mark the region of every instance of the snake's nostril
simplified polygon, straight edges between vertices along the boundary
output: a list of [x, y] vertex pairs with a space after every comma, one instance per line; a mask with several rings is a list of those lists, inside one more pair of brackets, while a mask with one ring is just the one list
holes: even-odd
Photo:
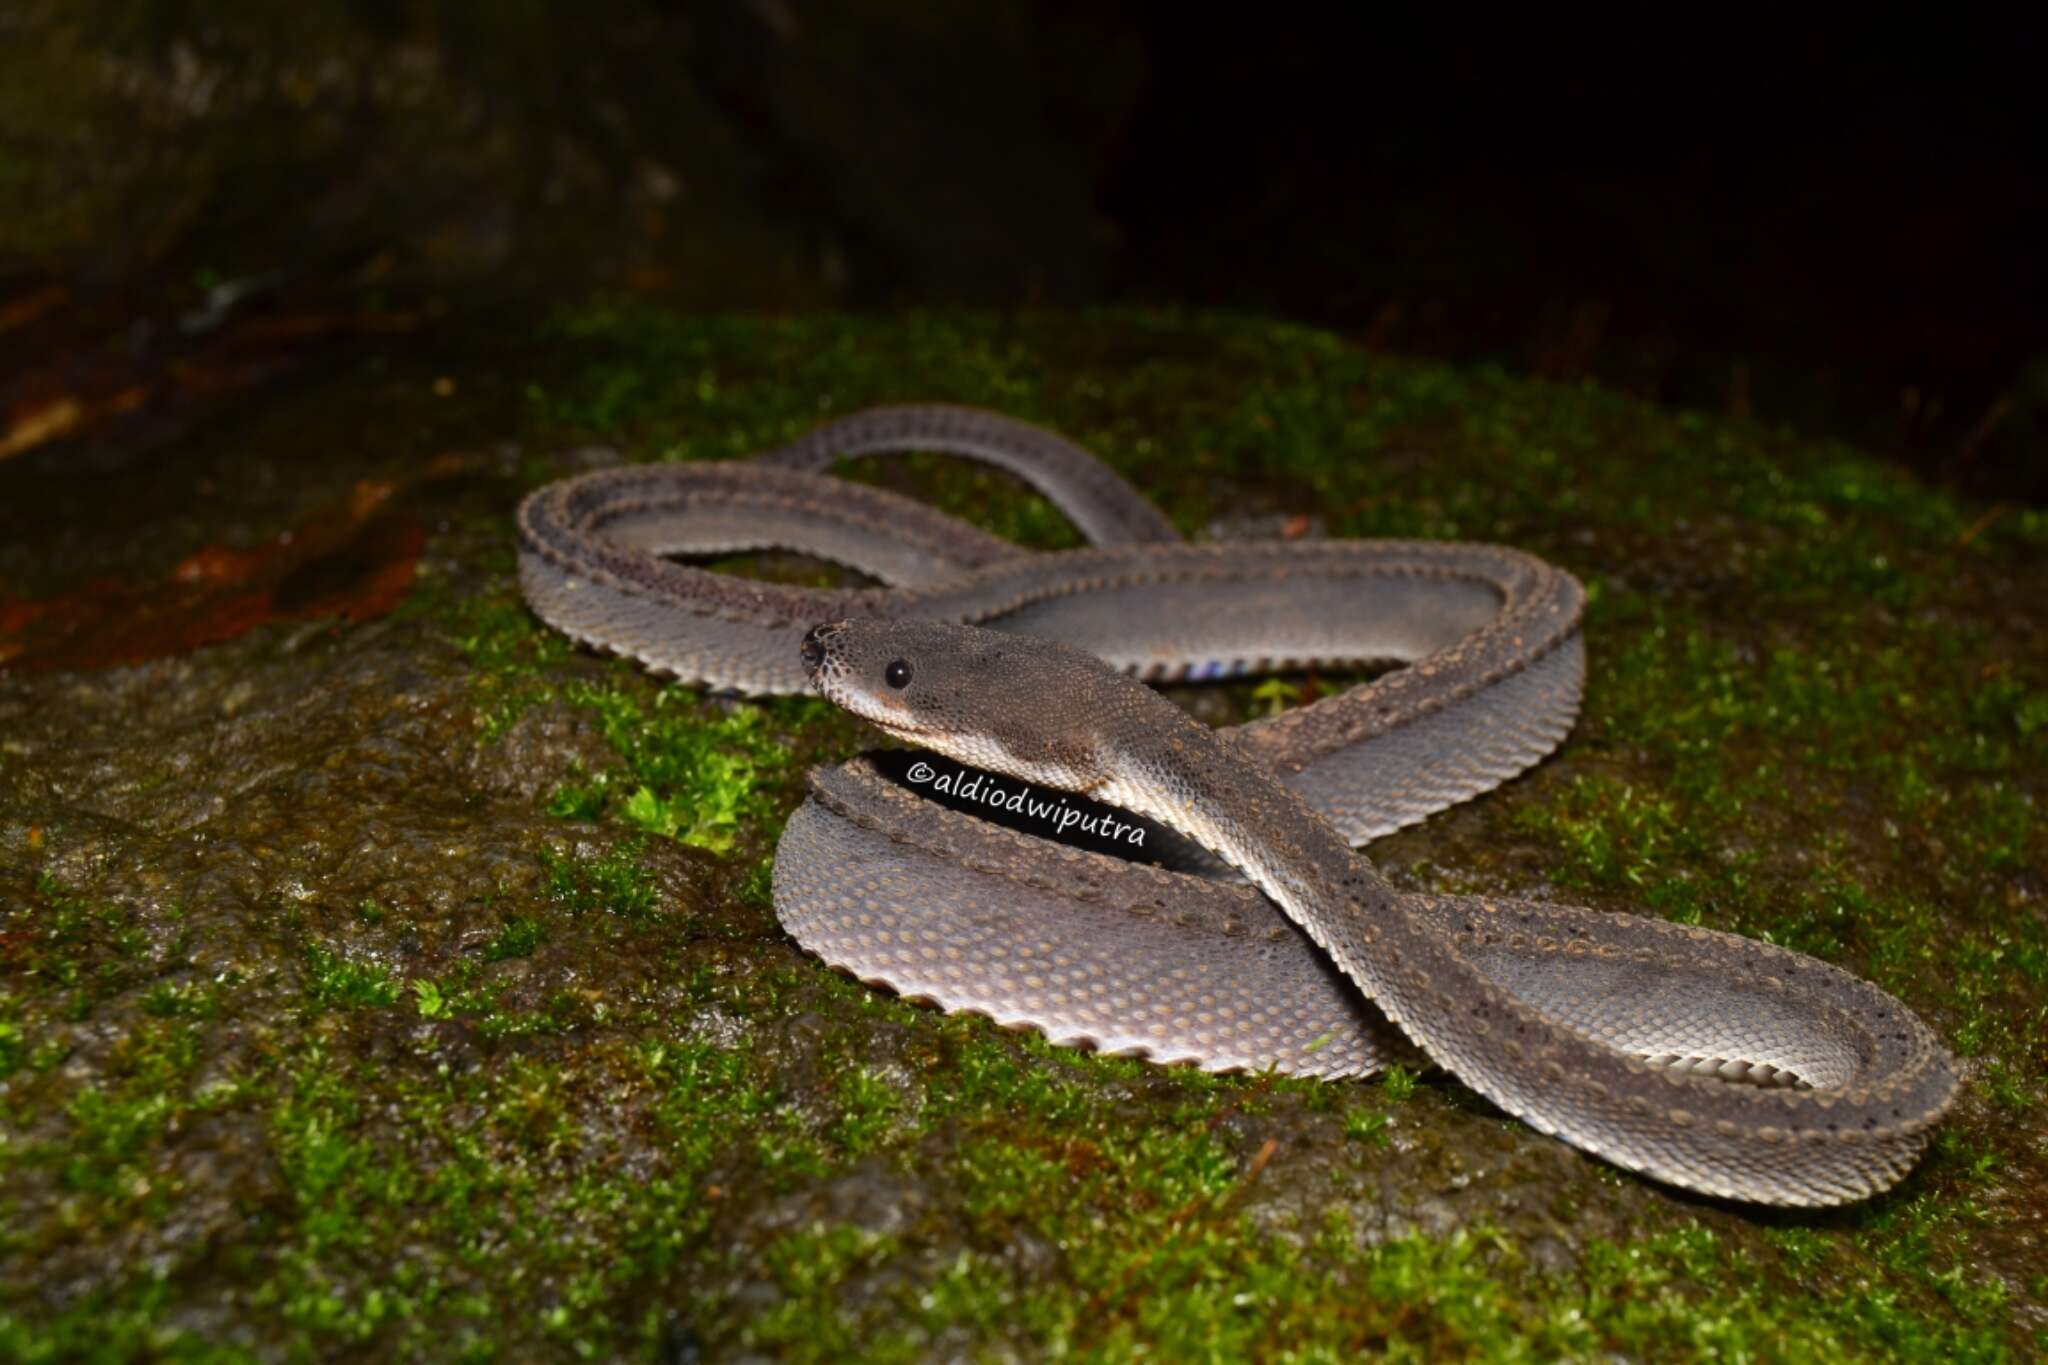
[[800, 647], [800, 656], [805, 667], [814, 670], [822, 663], [825, 651], [819, 634], [825, 629], [822, 625], [811, 628], [802, 641]]

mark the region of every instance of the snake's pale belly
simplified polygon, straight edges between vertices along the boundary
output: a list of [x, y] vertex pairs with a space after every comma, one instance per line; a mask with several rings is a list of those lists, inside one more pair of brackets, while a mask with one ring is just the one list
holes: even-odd
[[[862, 760], [813, 774], [811, 797], [789, 822], [774, 863], [777, 915], [803, 946], [865, 980], [1072, 1042], [1198, 1065], [1341, 1077], [1430, 1058], [1541, 1130], [1668, 1181], [1725, 1196], [1785, 1204], [1840, 1203], [1890, 1186], [1907, 1170], [1956, 1091], [1948, 1056], [1913, 1014], [1872, 986], [1812, 958], [1702, 929], [1537, 903], [1399, 895], [1350, 847], [1497, 786], [1555, 749], [1575, 719], [1584, 678], [1578, 583], [1540, 560], [1502, 547], [1421, 541], [1181, 544], [1163, 518], [1104, 465], [1052, 434], [968, 409], [912, 407], [858, 414], [753, 463], [609, 470], [541, 489], [520, 508], [522, 587], [540, 615], [572, 636], [696, 683], [755, 694], [807, 687], [797, 645], [822, 621], [958, 622], [1070, 645], [1140, 678], [1201, 680], [1315, 665], [1406, 664], [1366, 686], [1225, 733], [1178, 727], [1166, 703], [1109, 690], [1095, 710], [1127, 719], [1090, 740], [1096, 796], [1180, 830], [1250, 880], [1196, 857], [1182, 871], [1142, 865], [996, 826], [914, 795]], [[837, 454], [937, 449], [999, 463], [1033, 482], [1098, 543], [1087, 550], [1034, 555], [907, 499], [815, 474]], [[1067, 714], [1047, 690], [985, 713], [980, 733], [931, 745], [988, 768], [1084, 786], [1048, 724], [1096, 734], [1092, 713]], [[710, 573], [665, 558], [775, 547], [848, 563], [891, 586], [874, 589], [797, 589]]]

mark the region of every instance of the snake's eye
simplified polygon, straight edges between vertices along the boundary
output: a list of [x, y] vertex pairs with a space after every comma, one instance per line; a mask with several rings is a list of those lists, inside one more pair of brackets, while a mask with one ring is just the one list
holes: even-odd
[[887, 664], [884, 670], [884, 680], [891, 687], [899, 690], [907, 686], [911, 679], [912, 672], [910, 664], [906, 660], [898, 659]]

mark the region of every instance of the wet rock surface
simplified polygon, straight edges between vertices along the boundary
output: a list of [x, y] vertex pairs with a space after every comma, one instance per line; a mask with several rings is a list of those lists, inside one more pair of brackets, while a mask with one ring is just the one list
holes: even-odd
[[363, 268], [363, 288], [479, 300], [571, 295], [595, 285], [659, 292], [691, 306], [817, 306], [908, 291], [982, 298], [1013, 292], [1076, 298], [1098, 287], [1108, 247], [1094, 199], [1135, 115], [1147, 76], [1142, 32], [1130, 17], [1084, 9], [1052, 14], [1024, 5], [745, 6], [684, 14], [667, 5], [605, 0], [582, 13], [435, 2], [403, 9], [324, 0], [287, 15], [263, 4], [218, 0], [201, 16], [175, 5], [104, 0], [22, 0], [0, 19], [0, 184], [15, 209], [0, 226], [0, 282], [17, 265], [79, 255], [81, 294], [196, 272], [240, 281], [339, 265]]
[[[42, 669], [25, 644], [0, 679], [0, 1342], [11, 1353], [136, 1355], [207, 1344], [233, 1355], [1017, 1358], [1306, 1350], [1663, 1357], [1695, 1350], [1995, 1359], [2039, 1346], [2045, 1316], [2042, 831], [2048, 523], [1931, 494], [1844, 451], [1616, 399], [1374, 359], [1320, 334], [1255, 322], [1128, 314], [710, 323], [593, 309], [520, 340], [350, 367], [211, 430], [128, 482], [0, 470], [9, 606], [51, 605], [100, 573], [162, 579], [209, 545], [245, 549], [319, 520], [369, 479], [426, 532], [402, 606], [377, 620], [258, 618], [225, 642], [120, 667]], [[565, 646], [523, 612], [511, 575], [510, 509], [524, 488], [613, 457], [729, 457], [865, 403], [916, 395], [983, 403], [1056, 425], [1102, 450], [1190, 528], [1237, 516], [1320, 518], [1330, 533], [1485, 537], [1531, 547], [1594, 584], [1589, 712], [1570, 742], [1535, 773], [1370, 850], [1404, 886], [1579, 900], [1767, 935], [1872, 976], [1930, 1018], [1962, 1057], [1970, 1088], [1933, 1150], [1900, 1190], [1849, 1210], [1793, 1215], [1703, 1201], [1621, 1174], [1512, 1122], [1443, 1076], [1343, 1085], [1198, 1074], [1073, 1053], [877, 994], [806, 959], [775, 925], [764, 872], [805, 770], [872, 742], [818, 702], [707, 699]], [[1048, 509], [993, 476], [919, 459], [856, 471], [966, 510], [1029, 544], [1062, 543]], [[1289, 690], [1187, 689], [1207, 720], [1290, 703], [1328, 681], [1292, 679]], [[454, 454], [448, 478], [407, 476]]]

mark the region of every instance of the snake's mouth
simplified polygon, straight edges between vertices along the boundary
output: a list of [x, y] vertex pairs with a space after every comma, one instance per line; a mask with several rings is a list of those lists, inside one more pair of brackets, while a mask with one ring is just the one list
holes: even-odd
[[862, 705], [863, 698], [857, 693], [849, 695], [825, 688], [820, 688], [826, 698], [854, 716], [890, 736], [920, 747], [943, 750], [943, 732], [881, 717], [872, 708]]
[[875, 727], [894, 737], [932, 747], [931, 742], [938, 736], [938, 732], [920, 727], [882, 719], [871, 712], [839, 701], [844, 708]]

